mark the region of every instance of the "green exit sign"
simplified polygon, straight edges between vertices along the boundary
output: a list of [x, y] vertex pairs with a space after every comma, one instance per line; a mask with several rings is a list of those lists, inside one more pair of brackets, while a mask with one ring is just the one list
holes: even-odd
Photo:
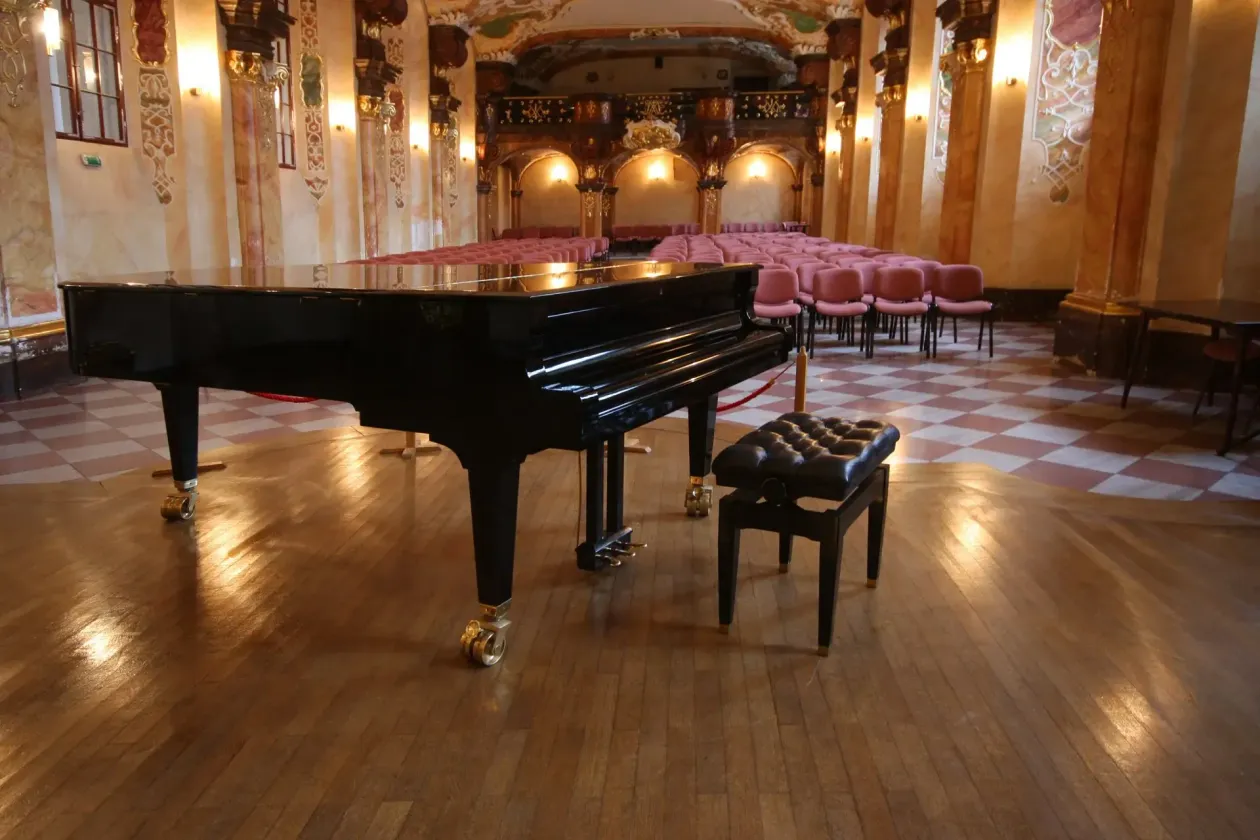
[[82, 154], [80, 157], [84, 166], [88, 168], [102, 168], [102, 161], [99, 155], [93, 154]]

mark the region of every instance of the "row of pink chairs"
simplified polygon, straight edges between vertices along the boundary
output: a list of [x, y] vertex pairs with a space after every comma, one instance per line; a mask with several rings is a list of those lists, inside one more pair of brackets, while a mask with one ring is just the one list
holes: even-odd
[[666, 261], [758, 263], [762, 266], [754, 307], [758, 317], [795, 319], [812, 353], [818, 319], [838, 321], [838, 337], [847, 329], [850, 343], [855, 339], [855, 324], [862, 327], [862, 346], [867, 356], [873, 356], [877, 322], [889, 329], [890, 337], [908, 341], [910, 321], [917, 320], [920, 325], [920, 350], [934, 356], [945, 318], [953, 318], [956, 342], [958, 317], [979, 317], [982, 343], [986, 322], [989, 329], [990, 356], [993, 352], [993, 304], [984, 299], [983, 273], [976, 266], [944, 266], [936, 261], [797, 234], [746, 234], [667, 238], [651, 252], [654, 259]]
[[355, 262], [375, 264], [423, 264], [446, 265], [536, 263], [565, 263], [588, 262], [606, 254], [609, 246], [607, 238], [514, 239], [439, 248], [391, 255]]
[[746, 222], [742, 223], [736, 222], [722, 224], [720, 229], [722, 233], [788, 232], [803, 232], [807, 226], [802, 222], [788, 221], [786, 222]]
[[533, 227], [509, 228], [501, 232], [499, 239], [575, 238], [579, 236], [579, 228], [575, 226], [552, 226], [540, 227]]

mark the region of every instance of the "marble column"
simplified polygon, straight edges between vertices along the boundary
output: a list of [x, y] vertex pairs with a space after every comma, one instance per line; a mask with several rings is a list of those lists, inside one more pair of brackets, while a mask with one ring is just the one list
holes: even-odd
[[602, 201], [604, 186], [602, 180], [596, 180], [579, 182], [577, 187], [580, 204], [579, 208], [580, 216], [579, 233], [581, 237], [597, 238], [603, 235], [602, 223], [603, 219]]
[[381, 97], [360, 94], [358, 98], [358, 130], [364, 249], [365, 256], [369, 258], [380, 256], [386, 249], [381, 240], [387, 211], [386, 207], [387, 183], [385, 120], [382, 115], [383, 101]]
[[982, 1], [966, 6], [956, 3], [946, 4], [937, 10], [943, 26], [954, 33], [954, 49], [941, 58], [941, 69], [952, 78], [952, 94], [945, 175], [941, 207], [939, 261], [948, 264], [971, 263], [972, 236], [976, 220], [979, 172], [985, 117], [990, 90], [991, 40], [996, 0]]
[[696, 91], [696, 102], [694, 129], [699, 140], [699, 161], [701, 169], [697, 187], [699, 193], [698, 212], [702, 233], [715, 234], [720, 232], [722, 221], [722, 191], [727, 182], [724, 176], [725, 167], [736, 146], [734, 119], [735, 109], [734, 93], [726, 88]]
[[815, 163], [816, 168], [811, 176], [811, 203], [808, 230], [810, 236], [823, 236], [822, 226], [825, 192], [825, 174], [817, 169], [825, 164], [825, 159], [820, 157]]
[[708, 234], [715, 234], [721, 232], [722, 204], [722, 190], [726, 183], [725, 179], [719, 178], [714, 179], [706, 178], [698, 181], [698, 190], [700, 194], [699, 209], [701, 233]]
[[281, 12], [275, 4], [253, 3], [242, 0], [218, 0], [219, 21], [224, 25], [226, 48], [226, 68], [230, 105], [235, 182], [242, 267], [248, 269], [285, 263], [278, 160], [275, 138], [276, 132], [275, 82], [269, 70], [274, 60], [274, 43], [277, 38], [288, 36], [295, 19]]
[[35, 23], [0, 4], [0, 35], [16, 34], [0, 55], [5, 64], [0, 91], [0, 196], [0, 308], [0, 398], [9, 391], [4, 381], [13, 363], [10, 328], [59, 319], [54, 219], [59, 203], [56, 178], [57, 161], [51, 114], [46, 121], [42, 112], [38, 68], [46, 60], [42, 37], [20, 37]]
[[1149, 216], [1155, 183], [1165, 77], [1174, 0], [1143, 0], [1139, 3], [1117, 0], [1110, 4], [1103, 21], [1089, 163], [1086, 175], [1084, 237], [1073, 290], [1060, 307], [1054, 353], [1063, 360], [1102, 375], [1116, 376], [1124, 372], [1132, 328], [1138, 312], [1130, 305], [1140, 292]]
[[603, 224], [604, 235], [611, 235], [612, 228], [615, 223], [615, 199], [619, 189], [618, 187], [606, 185], [603, 192], [602, 206]]
[[515, 70], [514, 59], [510, 61], [477, 61], [475, 67], [476, 89], [476, 141], [478, 242], [492, 241], [494, 232], [494, 201], [493, 196], [499, 149], [497, 142], [497, 131], [502, 97], [508, 92]]
[[585, 237], [599, 237], [603, 235], [603, 217], [602, 198], [605, 187], [604, 173], [608, 160], [612, 157], [612, 145], [619, 137], [618, 127], [613, 120], [613, 97], [608, 94], [580, 94], [572, 96], [573, 110], [573, 123], [571, 135], [571, 146], [579, 174], [578, 182], [580, 234]]
[[861, 48], [861, 19], [859, 11], [858, 16], [833, 20], [827, 27], [829, 57], [839, 63], [842, 79], [839, 87], [832, 96], [840, 111], [835, 127], [840, 137], [838, 190], [835, 229], [829, 233], [835, 241], [851, 241], [850, 224], [854, 185], [854, 169], [856, 162], [856, 120], [859, 80], [858, 62]]
[[798, 55], [795, 59], [798, 83], [804, 90], [810, 106], [810, 119], [813, 135], [809, 143], [809, 158], [813, 171], [810, 182], [811, 187], [808, 220], [808, 233], [813, 236], [821, 236], [825, 193], [826, 137], [827, 98], [830, 78], [830, 59], [825, 51]]
[[910, 34], [909, 18], [911, 5], [909, 0], [866, 0], [869, 12], [884, 17], [887, 26], [883, 50], [872, 58], [871, 65], [883, 80], [883, 86], [876, 97], [876, 104], [882, 113], [875, 222], [874, 245], [880, 248], [893, 250], [897, 224], [901, 174], [905, 145], [905, 126]]
[[454, 234], [454, 205], [457, 199], [459, 176], [459, 115], [460, 100], [452, 95], [450, 72], [463, 66], [467, 62], [469, 33], [467, 21], [458, 15], [454, 23], [431, 24], [428, 31], [431, 69], [430, 86], [430, 114], [431, 138], [430, 151], [433, 204], [434, 247], [439, 247], [451, 241]]
[[265, 63], [268, 59], [260, 54], [230, 49], [227, 53], [227, 75], [231, 113], [234, 172], [242, 267], [248, 270], [267, 265], [282, 265], [284, 261], [282, 219], [280, 201], [278, 160], [275, 145], [275, 109], [271, 85], [266, 77]]
[[[510, 191], [510, 227], [518, 229], [521, 225], [521, 200], [523, 196], [523, 189], [515, 188]], [[515, 173], [513, 176], [514, 183], [517, 183]]]
[[803, 199], [804, 193], [804, 182], [796, 182], [791, 185], [791, 189], [793, 194], [793, 204], [792, 217], [791, 221], [800, 222], [805, 222], [805, 211]]
[[386, 125], [395, 107], [387, 98], [387, 89], [398, 81], [402, 68], [390, 62], [382, 38], [382, 27], [401, 27], [407, 16], [406, 2], [380, 2], [376, 0], [355, 0], [354, 8], [356, 32], [354, 69], [356, 80], [363, 231], [363, 250], [366, 257], [373, 258], [388, 250], [385, 234], [387, 220], [388, 171]]

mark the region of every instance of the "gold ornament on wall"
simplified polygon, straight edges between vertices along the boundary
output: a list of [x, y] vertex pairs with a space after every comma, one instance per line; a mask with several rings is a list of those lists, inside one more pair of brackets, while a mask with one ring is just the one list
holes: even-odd
[[15, 108], [19, 106], [20, 96], [26, 86], [28, 68], [21, 42], [27, 38], [27, 15], [33, 12], [34, 5], [30, 4], [30, 10], [26, 9], [26, 4], [19, 3], [15, 5], [9, 0], [0, 0], [0, 84], [8, 95], [8, 104]]
[[139, 79], [141, 114], [141, 135], [142, 153], [153, 163], [153, 174], [151, 182], [159, 202], [164, 206], [173, 200], [172, 187], [175, 179], [167, 172], [167, 160], [176, 153], [171, 87], [168, 75], [163, 68], [141, 67], [139, 71]]
[[626, 132], [622, 140], [623, 147], [630, 150], [639, 150], [658, 149], [671, 150], [679, 146], [682, 140], [675, 123], [659, 120], [640, 120], [626, 122]]

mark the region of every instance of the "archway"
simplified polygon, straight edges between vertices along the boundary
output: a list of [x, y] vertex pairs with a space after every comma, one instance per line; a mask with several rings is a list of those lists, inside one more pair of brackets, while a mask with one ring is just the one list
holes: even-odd
[[521, 169], [518, 182], [522, 194], [520, 198], [520, 227], [577, 227], [580, 222], [580, 208], [576, 186], [578, 174], [576, 166], [569, 156], [558, 152], [550, 152], [534, 157]]
[[698, 220], [697, 168], [689, 159], [677, 153], [666, 151], [646, 151], [632, 156], [614, 170], [612, 183], [617, 188], [615, 217], [617, 225], [648, 225], [692, 223]]
[[726, 185], [722, 197], [722, 222], [729, 223], [799, 221], [800, 210], [797, 193], [793, 189], [793, 185], [799, 183], [800, 169], [788, 156], [792, 152], [770, 144], [751, 144], [740, 149], [727, 164], [725, 170]]

